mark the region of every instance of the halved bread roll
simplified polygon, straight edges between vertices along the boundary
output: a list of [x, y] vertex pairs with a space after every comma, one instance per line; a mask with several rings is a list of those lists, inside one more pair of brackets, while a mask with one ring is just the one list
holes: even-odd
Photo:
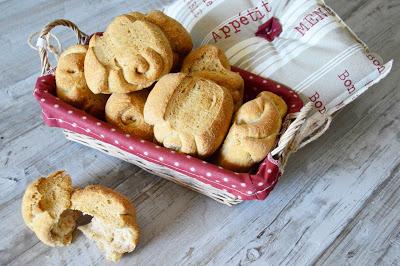
[[161, 143], [166, 147], [183, 153], [205, 157], [212, 155], [218, 148], [221, 144], [228, 130], [233, 112], [233, 101], [230, 92], [224, 87], [220, 86], [212, 81], [199, 77], [195, 77], [182, 73], [165, 75], [155, 86], [149, 95], [144, 108], [144, 115], [145, 121], [149, 124], [154, 125], [154, 134], [157, 141]]
[[135, 249], [139, 239], [139, 229], [136, 223], [136, 219], [135, 210], [133, 206], [126, 197], [108, 188], [98, 185], [91, 185], [83, 189], [75, 191], [72, 195], [72, 209], [80, 211], [93, 217], [89, 224], [77, 227], [85, 236], [95, 241], [99, 248], [104, 251], [107, 259], [115, 262], [119, 260], [124, 253], [131, 252]]
[[[119, 193], [108, 188], [98, 185], [87, 186], [83, 189], [74, 190], [70, 176], [63, 171], [58, 171], [45, 178], [41, 178], [29, 185], [24, 194], [22, 202], [22, 212], [23, 218], [28, 227], [33, 231], [42, 242], [50, 246], [65, 246], [71, 243], [75, 229], [77, 228], [84, 233], [85, 236], [95, 241], [101, 250], [105, 251], [107, 260], [118, 261], [124, 253], [130, 252], [134, 250], [138, 242], [139, 236], [139, 231], [136, 221], [135, 209], [128, 199]], [[86, 214], [92, 217], [90, 222], [84, 225], [78, 226], [78, 218], [81, 223], [84, 218], [82, 214]]]
[[76, 220], [80, 217], [80, 213], [75, 211], [70, 210], [71, 203], [70, 198], [73, 190], [70, 176], [63, 171], [58, 171], [51, 174], [47, 177], [43, 177], [29, 185], [24, 194], [22, 201], [22, 215], [24, 220], [27, 225], [36, 235], [42, 242], [50, 246], [65, 246], [71, 243], [73, 236], [73, 232], [76, 228]]
[[283, 99], [276, 95], [270, 92], [261, 92], [255, 99], [246, 103], [239, 109], [235, 115], [234, 121], [224, 142], [217, 156], [217, 163], [223, 167], [234, 171], [243, 172], [248, 171], [250, 167], [264, 159], [273, 147], [280, 130], [283, 118], [286, 114], [287, 110], [287, 106]]

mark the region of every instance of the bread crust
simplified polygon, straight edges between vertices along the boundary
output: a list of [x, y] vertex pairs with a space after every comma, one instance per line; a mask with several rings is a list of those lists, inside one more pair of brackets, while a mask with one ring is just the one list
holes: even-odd
[[80, 215], [75, 212], [71, 212], [68, 210], [71, 204], [70, 199], [73, 190], [70, 176], [63, 171], [58, 171], [51, 174], [47, 177], [42, 177], [29, 185], [24, 194], [22, 201], [22, 214], [24, 221], [27, 225], [44, 244], [51, 246], [65, 246], [71, 243], [76, 224], [75, 223]]
[[287, 108], [286, 103], [278, 96], [269, 92], [262, 92], [253, 100], [246, 103], [239, 109], [235, 115], [234, 121], [224, 142], [217, 156], [217, 163], [225, 168], [240, 172], [246, 172], [251, 167], [264, 159], [273, 147], [275, 143], [281, 127], [283, 114]]
[[271, 92], [267, 91], [263, 91], [256, 97], [262, 97], [273, 102], [277, 108], [282, 119], [285, 117], [288, 111], [288, 107], [285, 101], [279, 96]]
[[225, 53], [220, 49], [213, 45], [206, 45], [192, 51], [184, 60], [182, 66], [182, 72], [212, 80], [218, 84], [227, 88], [231, 92], [235, 106], [235, 110], [239, 109], [243, 102], [244, 88], [244, 82], [242, 77], [238, 73], [231, 71], [231, 67]]
[[165, 75], [155, 86], [150, 93], [144, 108], [144, 117], [146, 122], [154, 126], [155, 139], [166, 147], [181, 152], [201, 157], [207, 157], [213, 154], [221, 144], [228, 130], [233, 111], [233, 100], [229, 91], [224, 87], [220, 86], [212, 81], [182, 73]]
[[60, 56], [55, 74], [56, 86], [56, 92], [58, 97], [65, 102], [66, 102], [77, 108], [81, 109], [94, 116], [100, 119], [104, 117], [104, 110], [108, 95], [96, 95], [88, 88], [84, 74], [84, 62], [87, 51], [87, 46], [81, 45], [73, 45], [63, 52]]
[[167, 37], [170, 42], [173, 51], [181, 56], [185, 56], [192, 50], [193, 46], [192, 38], [190, 34], [179, 22], [172, 18], [164, 14], [163, 12], [155, 10], [150, 12], [146, 15], [146, 19], [160, 27]]
[[95, 94], [102, 93], [106, 94], [115, 93], [128, 93], [134, 91], [141, 90], [150, 86], [163, 75], [167, 74], [171, 70], [173, 62], [173, 54], [170, 43], [162, 30], [157, 26], [138, 15], [133, 15], [125, 14], [117, 17], [111, 22], [102, 36], [95, 35], [91, 38], [88, 51], [85, 60], [85, 75], [89, 89]]
[[153, 138], [153, 127], [145, 122], [143, 113], [144, 107], [149, 91], [147, 90], [140, 91], [134, 92], [127, 94], [119, 94], [115, 93], [111, 95], [107, 102], [105, 110], [107, 122], [119, 128], [123, 131], [133, 136], [151, 141]]
[[193, 48], [193, 44], [192, 39], [190, 34], [179, 22], [172, 18], [164, 14], [162, 11], [155, 10], [150, 12], [147, 14], [143, 14], [139, 12], [134, 12], [127, 14], [137, 19], [140, 19], [148, 21], [156, 25], [163, 31], [167, 38], [171, 46], [173, 53], [173, 65], [171, 70], [172, 72], [179, 71], [184, 58]]

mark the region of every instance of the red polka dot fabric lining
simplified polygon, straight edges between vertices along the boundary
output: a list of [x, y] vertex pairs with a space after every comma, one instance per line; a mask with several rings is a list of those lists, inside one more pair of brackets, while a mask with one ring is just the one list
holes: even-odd
[[[61, 128], [91, 137], [114, 146], [148, 161], [165, 167], [200, 181], [218, 189], [229, 192], [237, 198], [243, 200], [264, 200], [275, 186], [281, 174], [280, 163], [269, 154], [265, 160], [249, 173], [236, 173], [213, 164], [193, 157], [175, 152], [148, 141], [138, 139], [122, 132], [103, 121], [97, 119], [81, 110], [77, 109], [62, 101], [55, 96], [55, 81], [54, 72], [38, 78], [35, 86], [34, 95], [41, 107], [43, 119], [48, 126]], [[263, 78], [237, 68], [232, 69], [241, 74], [245, 81], [245, 99], [250, 100], [262, 91], [270, 91], [279, 95], [285, 100], [288, 105], [290, 114], [297, 112], [303, 107], [303, 102], [297, 94], [285, 86], [268, 79]]]

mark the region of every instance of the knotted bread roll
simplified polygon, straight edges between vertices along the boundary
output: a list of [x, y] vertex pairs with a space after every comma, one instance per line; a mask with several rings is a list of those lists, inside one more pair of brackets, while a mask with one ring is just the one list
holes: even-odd
[[112, 94], [107, 102], [105, 110], [107, 122], [119, 128], [123, 131], [130, 134], [130, 135], [148, 140], [153, 140], [153, 127], [145, 122], [143, 114], [144, 105], [146, 101], [149, 91], [147, 90], [141, 90], [143, 91], [138, 91], [127, 94], [120, 94], [116, 93]]
[[87, 86], [84, 74], [84, 62], [87, 51], [87, 46], [81, 45], [75, 45], [70, 47], [61, 54], [55, 74], [56, 86], [56, 92], [58, 97], [65, 102], [66, 102], [77, 108], [81, 109], [98, 118], [103, 118], [105, 105], [108, 98], [108, 95], [95, 95]]
[[206, 45], [192, 51], [184, 60], [182, 67], [182, 72], [212, 80], [218, 84], [227, 88], [231, 92], [235, 106], [235, 110], [239, 109], [243, 102], [244, 86], [243, 78], [237, 73], [231, 71], [231, 67], [225, 53], [217, 47], [212, 45]]
[[261, 92], [255, 99], [246, 103], [239, 109], [235, 115], [234, 121], [224, 142], [217, 156], [217, 163], [223, 167], [234, 171], [243, 172], [248, 171], [250, 167], [262, 161], [268, 154], [273, 147], [280, 130], [283, 118], [287, 112], [287, 106], [283, 99], [276, 95], [270, 92]]
[[88, 86], [94, 93], [127, 93], [149, 87], [151, 85], [162, 76], [170, 72], [173, 62], [173, 54], [170, 43], [164, 33], [159, 27], [143, 18], [126, 14], [117, 17], [111, 22], [102, 36], [94, 35], [91, 39], [89, 45], [89, 49], [85, 59], [85, 75]]
[[224, 87], [220, 86], [212, 81], [199, 77], [193, 77], [187, 74], [181, 73], [165, 75], [155, 86], [149, 95], [144, 108], [144, 115], [145, 121], [149, 124], [154, 125], [154, 134], [157, 141], [161, 143], [166, 147], [183, 153], [205, 157], [212, 155], [218, 148], [221, 144], [228, 130], [233, 112], [233, 102], [232, 97], [228, 90]]

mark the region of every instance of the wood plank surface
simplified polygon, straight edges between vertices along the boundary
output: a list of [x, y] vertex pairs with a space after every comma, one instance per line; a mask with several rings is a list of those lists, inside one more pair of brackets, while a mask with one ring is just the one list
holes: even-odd
[[[337, 115], [331, 130], [314, 143], [301, 150], [291, 158], [284, 176], [267, 201], [244, 203], [232, 208], [224, 206], [208, 198], [147, 173], [132, 165], [83, 146], [65, 140], [61, 130], [44, 126], [40, 117], [40, 110], [32, 95], [32, 89], [39, 70], [39, 61], [36, 53], [26, 45], [26, 37], [54, 18], [67, 18], [77, 23], [86, 32], [100, 31], [113, 16], [131, 10], [159, 9], [171, 1], [83, 0], [0, 0], [0, 224], [0, 265], [110, 265], [92, 242], [80, 236], [67, 248], [50, 248], [42, 244], [23, 223], [20, 211], [21, 197], [28, 183], [40, 176], [58, 169], [66, 169], [73, 177], [74, 184], [81, 186], [93, 183], [100, 183], [124, 193], [135, 203], [143, 236], [137, 250], [121, 260], [120, 265], [354, 265], [400, 265], [400, 70], [396, 64], [390, 76], [367, 92]], [[332, 0], [326, 1], [370, 47], [385, 59], [400, 60], [400, 4], [398, 0], [375, 1], [371, 0]], [[66, 43], [73, 43], [73, 35], [66, 30], [59, 30], [58, 35]]]

